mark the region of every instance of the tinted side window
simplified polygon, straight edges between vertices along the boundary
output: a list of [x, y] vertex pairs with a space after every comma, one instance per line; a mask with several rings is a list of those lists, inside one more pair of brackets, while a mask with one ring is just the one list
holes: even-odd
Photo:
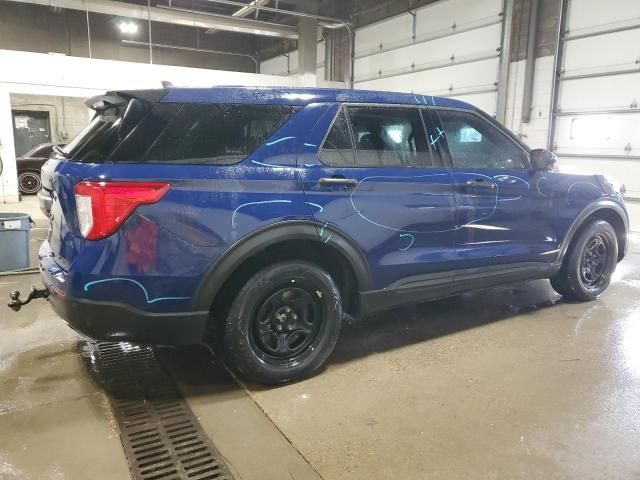
[[334, 167], [353, 167], [355, 163], [354, 155], [351, 137], [348, 127], [347, 120], [343, 110], [341, 110], [338, 115], [322, 147], [320, 154], [320, 159], [322, 163]]
[[356, 147], [356, 161], [358, 166], [373, 167], [431, 166], [431, 159], [419, 110], [415, 108], [389, 107], [375, 107], [348, 107], [348, 111]]
[[157, 103], [142, 121], [119, 145], [108, 159], [108, 161], [113, 163], [128, 162], [141, 162], [149, 148], [152, 146], [158, 137], [174, 119], [176, 112], [180, 110], [181, 104], [165, 103]]
[[[149, 103], [134, 99], [125, 105], [115, 106], [95, 115], [91, 122], [73, 139], [62, 148], [67, 159], [81, 162], [100, 163], [107, 159], [121, 143], [126, 134], [121, 128], [124, 123], [129, 131], [139, 124], [151, 108]], [[128, 108], [132, 106], [136, 108]]]
[[526, 153], [510, 139], [496, 128], [475, 114], [465, 112], [449, 110], [439, 110], [438, 114], [446, 134], [446, 138], [452, 157], [454, 167], [461, 168], [521, 169], [527, 167]]
[[294, 112], [297, 108], [289, 106], [230, 104], [184, 104], [143, 158], [145, 162], [228, 165], [236, 163], [244, 159], [278, 129]]

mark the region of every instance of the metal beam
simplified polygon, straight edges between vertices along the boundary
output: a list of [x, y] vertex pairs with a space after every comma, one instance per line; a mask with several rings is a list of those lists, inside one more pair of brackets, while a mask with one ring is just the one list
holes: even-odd
[[[321, 25], [326, 28], [339, 28], [343, 27], [351, 28], [346, 21], [338, 18], [323, 16], [300, 11], [290, 10], [264, 6], [259, 9], [266, 12], [276, 13], [319, 20]], [[247, 7], [248, 4], [233, 0], [205, 0], [209, 2], [240, 7]]]
[[536, 52], [535, 48], [538, 12], [539, 0], [531, 0], [530, 4], [529, 27], [527, 41], [527, 56], [526, 60], [525, 79], [523, 90], [523, 95], [521, 117], [522, 123], [528, 123], [531, 118], [532, 103], [535, 71], [535, 56]]
[[555, 137], [556, 119], [554, 112], [558, 110], [558, 105], [560, 82], [561, 71], [563, 59], [564, 47], [564, 43], [562, 39], [562, 33], [566, 30], [568, 0], [560, 0], [558, 14], [558, 26], [556, 34], [556, 42], [554, 60], [554, 76], [553, 80], [550, 107], [550, 120], [547, 138], [547, 147], [550, 151], [554, 149]]
[[498, 76], [497, 96], [496, 117], [497, 121], [504, 125], [506, 118], [507, 103], [508, 93], [508, 81], [510, 62], [510, 55], [511, 35], [513, 15], [513, 8], [514, 0], [503, 0], [502, 31], [502, 35]]
[[[269, 4], [269, 0], [252, 0], [250, 3], [234, 12], [231, 16], [238, 18], [243, 18], [248, 16], [255, 11], [257, 15], [260, 8]], [[214, 34], [219, 30], [215, 29], [210, 29], [205, 31], [205, 34]]]
[[151, 21], [204, 29], [215, 28], [215, 29], [266, 36], [297, 39], [298, 35], [295, 27], [243, 18], [239, 18], [222, 15], [173, 9], [169, 10], [156, 7], [150, 7], [111, 0], [6, 0], [21, 3], [41, 5], [50, 7], [86, 11], [103, 14], [119, 16], [147, 21]]

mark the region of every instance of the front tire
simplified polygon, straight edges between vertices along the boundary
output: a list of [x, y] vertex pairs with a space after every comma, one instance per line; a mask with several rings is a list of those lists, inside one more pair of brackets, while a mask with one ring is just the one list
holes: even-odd
[[18, 179], [18, 184], [20, 193], [27, 195], [31, 195], [35, 194], [40, 190], [41, 186], [41, 180], [40, 173], [35, 171], [26, 170], [19, 172]]
[[550, 279], [552, 287], [567, 299], [579, 301], [590, 301], [596, 299], [605, 291], [609, 284], [617, 263], [618, 251], [618, 245], [615, 230], [607, 221], [597, 220], [584, 227], [572, 244], [560, 271]]
[[305, 261], [286, 261], [267, 267], [250, 278], [238, 293], [232, 304], [224, 328], [223, 353], [226, 364], [242, 378], [259, 383], [274, 384], [296, 380], [310, 375], [323, 365], [335, 346], [341, 328], [343, 311], [340, 292], [330, 275], [316, 265]]

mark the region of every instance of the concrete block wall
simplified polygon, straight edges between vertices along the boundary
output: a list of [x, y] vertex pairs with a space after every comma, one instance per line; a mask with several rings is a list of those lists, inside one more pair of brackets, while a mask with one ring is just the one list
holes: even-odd
[[10, 101], [12, 110], [40, 111], [45, 111], [49, 113], [51, 128], [51, 141], [57, 143], [67, 142], [78, 134], [86, 125], [93, 113], [90, 109], [86, 107], [82, 98], [74, 97], [22, 94], [10, 94]]

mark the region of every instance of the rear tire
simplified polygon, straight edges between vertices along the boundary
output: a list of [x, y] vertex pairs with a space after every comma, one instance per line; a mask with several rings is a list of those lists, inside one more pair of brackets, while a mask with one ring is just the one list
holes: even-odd
[[40, 190], [41, 186], [41, 178], [39, 172], [28, 170], [19, 172], [18, 181], [19, 191], [23, 194], [27, 195], [31, 195], [36, 194]]
[[241, 378], [262, 384], [276, 384], [299, 379], [310, 375], [323, 365], [335, 346], [341, 328], [343, 311], [340, 292], [330, 275], [316, 265], [305, 261], [286, 261], [269, 266], [251, 277], [239, 291], [230, 308], [224, 327], [223, 352], [225, 363]]
[[615, 231], [609, 223], [603, 220], [596, 220], [583, 228], [571, 244], [563, 263], [562, 269], [550, 279], [553, 289], [569, 300], [584, 301], [590, 301], [596, 299], [605, 291], [609, 284], [617, 263], [618, 251], [618, 245]]

